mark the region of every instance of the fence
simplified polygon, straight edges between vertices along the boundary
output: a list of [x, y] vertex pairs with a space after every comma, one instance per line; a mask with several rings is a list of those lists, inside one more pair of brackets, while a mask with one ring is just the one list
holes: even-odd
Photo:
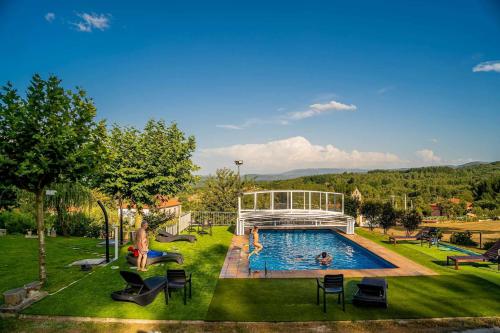
[[174, 235], [180, 234], [182, 231], [189, 227], [189, 226], [191, 222], [191, 213], [185, 213], [179, 217], [178, 222], [172, 225], [165, 228], [165, 231]]
[[213, 225], [231, 225], [236, 224], [237, 216], [237, 212], [223, 212], [201, 211], [194, 211], [190, 213], [191, 215], [191, 221], [194, 223], [210, 222]]

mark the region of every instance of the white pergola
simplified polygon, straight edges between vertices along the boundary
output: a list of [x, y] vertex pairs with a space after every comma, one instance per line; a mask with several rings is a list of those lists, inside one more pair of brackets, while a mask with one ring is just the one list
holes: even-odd
[[243, 235], [246, 228], [256, 225], [261, 226], [269, 226], [279, 228], [289, 228], [298, 227], [319, 228], [330, 227], [337, 228], [348, 234], [354, 234], [354, 218], [344, 214], [344, 194], [340, 193], [302, 190], [273, 190], [271, 191], [263, 191], [245, 192], [238, 199], [238, 216], [236, 232], [237, 235]]

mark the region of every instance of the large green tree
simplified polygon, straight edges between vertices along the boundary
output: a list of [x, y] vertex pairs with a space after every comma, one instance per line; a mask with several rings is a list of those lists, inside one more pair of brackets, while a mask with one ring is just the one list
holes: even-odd
[[108, 134], [106, 140], [106, 145], [108, 152], [108, 159], [98, 184], [99, 189], [108, 195], [117, 202], [120, 211], [119, 215], [120, 221], [120, 241], [123, 241], [123, 214], [122, 210], [125, 201], [131, 201], [133, 194], [132, 187], [135, 181], [141, 178], [143, 174], [140, 168], [141, 153], [140, 132], [136, 129], [132, 127], [121, 127], [115, 124]]
[[232, 212], [237, 211], [238, 197], [239, 196], [241, 187], [240, 180], [237, 173], [227, 168], [216, 169], [215, 175], [212, 175], [207, 178], [200, 198], [202, 209], [209, 211]]
[[101, 177], [100, 188], [117, 200], [120, 208], [125, 203], [136, 205], [140, 210], [145, 205], [154, 206], [158, 199], [175, 196], [188, 189], [195, 182], [196, 178], [193, 174], [198, 168], [191, 159], [196, 147], [194, 136], [187, 137], [178, 127], [175, 123], [168, 125], [163, 121], [149, 120], [142, 131], [132, 127], [124, 127], [114, 126], [106, 141], [110, 152], [108, 161]]
[[105, 133], [105, 122], [96, 123], [94, 119], [96, 115], [96, 109], [92, 101], [82, 89], [78, 88], [74, 91], [66, 90], [61, 86], [61, 80], [54, 75], [45, 80], [38, 75], [33, 75], [25, 97], [21, 97], [11, 83], [7, 84], [0, 93], [0, 182], [5, 185], [12, 185], [33, 193], [35, 197], [35, 206], [39, 245], [39, 278], [43, 284], [46, 280], [44, 221], [44, 196], [46, 188], [56, 182], [81, 180], [87, 181], [99, 164], [105, 152], [102, 139]]

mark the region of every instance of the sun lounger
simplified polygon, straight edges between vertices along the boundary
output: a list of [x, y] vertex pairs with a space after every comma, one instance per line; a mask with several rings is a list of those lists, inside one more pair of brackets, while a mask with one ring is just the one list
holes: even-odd
[[455, 268], [457, 271], [459, 268], [459, 263], [472, 262], [498, 262], [500, 253], [500, 240], [497, 240], [493, 246], [487, 251], [482, 255], [457, 256], [447, 256], [447, 265], [449, 265], [449, 262], [452, 261], [454, 262]]
[[[155, 264], [161, 262], [177, 262], [178, 264], [182, 264], [183, 262], [183, 258], [182, 254], [178, 253], [170, 252], [166, 252], [168, 253], [161, 253], [160, 255], [150, 256], [148, 255], [147, 261], [147, 265], [150, 265]], [[133, 253], [129, 253], [126, 258], [128, 262], [132, 265], [137, 265], [137, 257], [134, 256]]]
[[423, 229], [418, 232], [418, 233], [414, 235], [404, 236], [391, 236], [389, 237], [389, 241], [393, 243], [395, 246], [397, 243], [397, 241], [412, 240], [420, 240], [424, 239], [429, 232], [429, 228], [423, 228]]
[[160, 231], [156, 237], [156, 241], [160, 242], [164, 242], [185, 241], [192, 242], [196, 241], [196, 237], [193, 235], [174, 235], [169, 233], [165, 231]]
[[387, 293], [388, 285], [385, 279], [381, 278], [363, 278], [361, 283], [357, 284], [358, 290], [355, 294], [353, 298], [353, 304], [358, 305], [371, 305], [382, 306], [387, 308], [388, 304], [387, 299]]
[[126, 287], [122, 290], [113, 292], [110, 297], [116, 301], [134, 302], [139, 305], [144, 306], [152, 303], [158, 294], [163, 290], [165, 294], [165, 301], [168, 305], [168, 300], [167, 279], [164, 277], [151, 277], [144, 280], [142, 278], [139, 274], [127, 271], [120, 271], [120, 274], [126, 282]]

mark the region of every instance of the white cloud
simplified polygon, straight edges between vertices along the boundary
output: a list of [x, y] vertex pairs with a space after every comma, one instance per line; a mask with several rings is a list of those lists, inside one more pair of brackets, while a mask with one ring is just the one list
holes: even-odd
[[500, 72], [500, 60], [496, 60], [498, 61], [489, 61], [480, 63], [474, 67], [473, 67], [472, 71], [475, 72], [489, 72], [491, 71], [496, 72]]
[[350, 105], [344, 104], [333, 100], [327, 103], [319, 103], [313, 104], [309, 106], [309, 110], [303, 111], [293, 112], [288, 114], [289, 119], [294, 120], [299, 120], [312, 117], [324, 113], [332, 111], [354, 111], [358, 108], [352, 104]]
[[437, 138], [433, 138], [429, 140], [433, 143], [438, 143], [438, 139]]
[[216, 127], [221, 128], [235, 130], [241, 130], [244, 128], [242, 127], [237, 125], [229, 124], [220, 124], [216, 125]]
[[415, 152], [415, 153], [419, 159], [423, 162], [428, 163], [437, 163], [442, 161], [441, 157], [435, 155], [433, 151], [429, 149], [424, 149], [420, 150]]
[[110, 15], [90, 13], [80, 13], [76, 14], [84, 21], [73, 23], [78, 31], [83, 32], [90, 32], [96, 29], [103, 31], [109, 28]]
[[239, 144], [223, 147], [202, 149], [196, 156], [197, 161], [202, 167], [204, 172], [211, 172], [217, 168], [231, 163], [236, 159], [244, 159], [245, 167], [245, 173], [258, 172], [279, 172], [299, 168], [324, 168], [329, 167], [362, 168], [393, 167], [401, 166], [405, 162], [393, 153], [379, 152], [364, 152], [356, 150], [346, 151], [329, 144], [325, 145], [314, 145], [304, 137], [298, 136], [285, 139], [255, 144]]
[[50, 12], [48, 12], [44, 17], [47, 22], [51, 22], [55, 20], [55, 16], [56, 17], [54, 13]]

